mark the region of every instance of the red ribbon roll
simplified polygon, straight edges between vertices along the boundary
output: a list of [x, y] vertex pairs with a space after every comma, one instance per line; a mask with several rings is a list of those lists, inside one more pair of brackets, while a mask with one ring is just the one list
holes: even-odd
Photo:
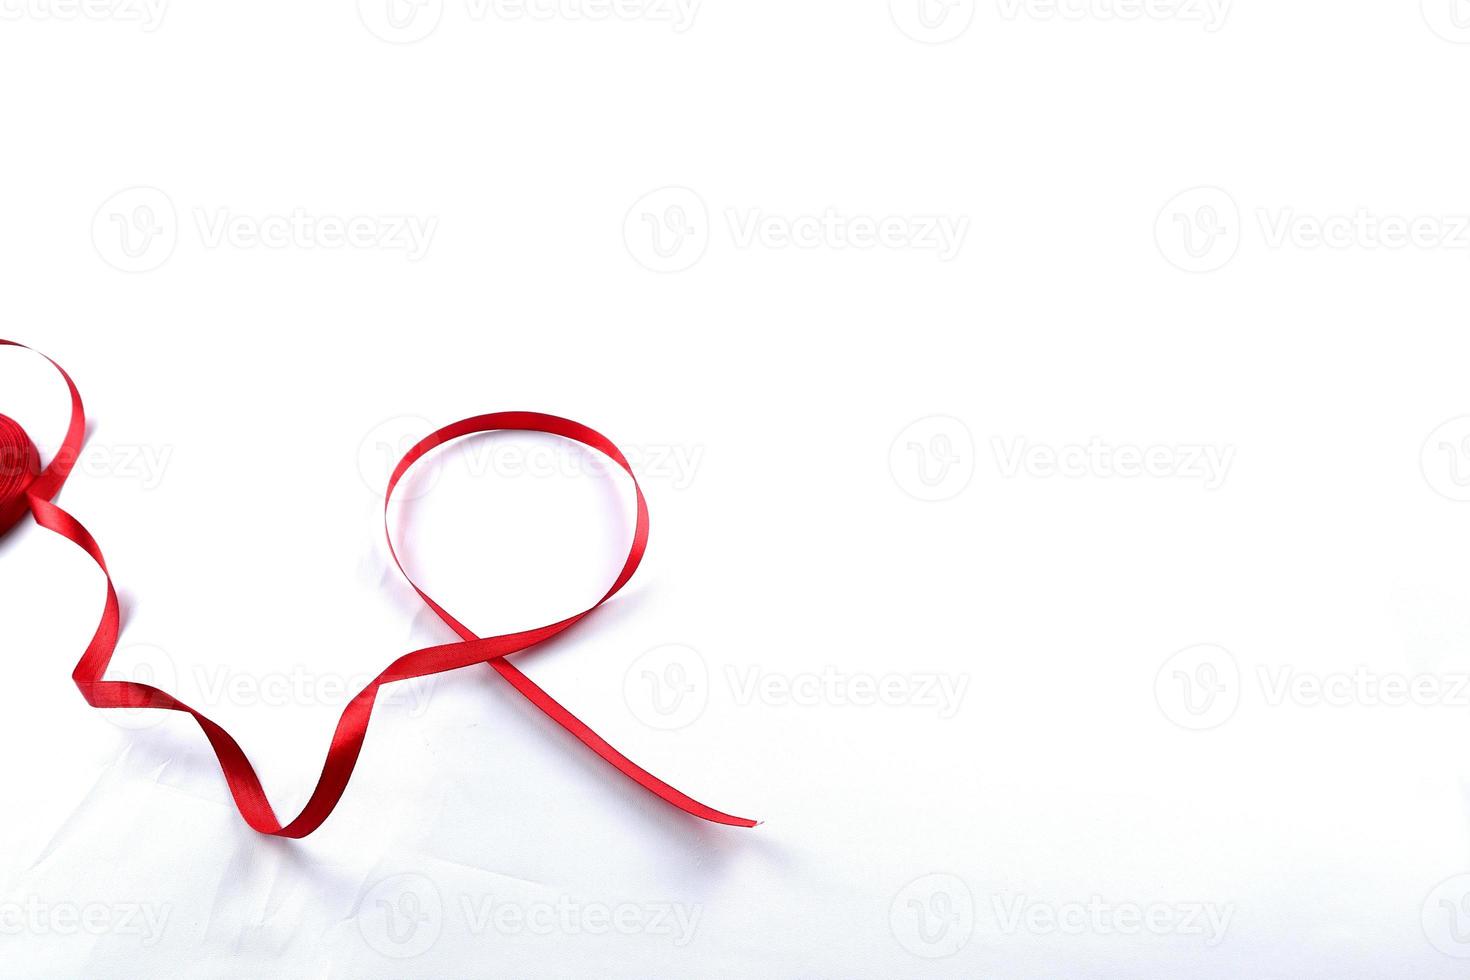
[[[157, 688], [136, 682], [107, 680], [104, 676], [120, 634], [121, 620], [117, 596], [100, 549], [85, 527], [52, 502], [79, 456], [86, 419], [78, 390], [64, 370], [51, 360], [69, 388], [72, 406], [69, 428], [56, 457], [43, 470], [34, 443], [14, 420], [0, 414], [0, 536], [30, 512], [38, 524], [74, 542], [95, 561], [107, 579], [107, 595], [101, 622], [73, 672], [73, 680], [88, 703], [97, 708], [156, 708], [187, 713], [199, 724], [213, 748], [240, 813], [251, 828], [265, 834], [300, 839], [317, 829], [333, 811], [347, 786], [361, 750], [380, 686], [486, 662], [520, 694], [630, 779], [672, 805], [707, 821], [750, 828], [757, 822], [721, 812], [696, 801], [633, 763], [505, 659], [552, 637], [580, 622], [627, 584], [643, 558], [649, 525], [647, 505], [626, 458], [611, 441], [588, 427], [560, 417], [530, 412], [500, 412], [465, 419], [432, 432], [409, 450], [393, 470], [384, 499], [385, 532], [394, 562], [425, 603], [463, 639], [399, 656], [346, 705], [335, 731], [318, 783], [302, 812], [286, 825], [279, 821], [249, 760], [231, 735], [199, 712]], [[412, 581], [400, 563], [387, 524], [387, 512], [395, 487], [414, 464], [438, 446], [471, 434], [504, 430], [542, 432], [568, 439], [600, 452], [621, 467], [633, 481], [637, 502], [636, 530], [627, 559], [612, 586], [592, 607], [558, 622], [532, 630], [487, 637], [476, 636]], [[0, 339], [0, 346], [25, 346]]]

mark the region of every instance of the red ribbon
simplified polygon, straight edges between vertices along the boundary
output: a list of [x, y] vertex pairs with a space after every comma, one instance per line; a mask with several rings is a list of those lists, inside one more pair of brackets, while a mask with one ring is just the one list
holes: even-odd
[[[588, 427], [560, 417], [530, 412], [499, 412], [461, 420], [430, 433], [407, 452], [392, 472], [385, 496], [385, 532], [394, 562], [425, 603], [463, 639], [399, 656], [347, 704], [337, 726], [318, 783], [302, 812], [286, 825], [279, 821], [249, 760], [231, 735], [204, 715], [161, 690], [145, 684], [103, 679], [122, 628], [117, 596], [100, 549], [85, 527], [52, 502], [80, 455], [86, 419], [78, 390], [64, 370], [51, 360], [69, 388], [72, 404], [70, 425], [57, 456], [42, 470], [35, 446], [19, 424], [0, 414], [0, 537], [30, 512], [38, 524], [68, 539], [90, 555], [107, 578], [107, 595], [101, 622], [73, 672], [73, 679], [89, 705], [100, 708], [157, 708], [187, 713], [199, 724], [213, 748], [240, 813], [251, 828], [265, 834], [300, 839], [317, 829], [335, 808], [347, 786], [361, 750], [380, 686], [485, 662], [534, 705], [629, 778], [667, 802], [702, 819], [731, 826], [754, 827], [757, 822], [718, 811], [695, 800], [639, 767], [589, 728], [506, 659], [575, 625], [627, 584], [644, 556], [649, 524], [647, 505], [627, 460], [611, 441]], [[506, 430], [542, 432], [568, 439], [604, 454], [629, 474], [637, 496], [637, 518], [632, 546], [616, 581], [592, 607], [558, 622], [532, 630], [479, 638], [416, 585], [401, 567], [387, 523], [387, 512], [395, 487], [416, 462], [440, 445], [471, 434]], [[25, 346], [1, 339], [0, 346]]]

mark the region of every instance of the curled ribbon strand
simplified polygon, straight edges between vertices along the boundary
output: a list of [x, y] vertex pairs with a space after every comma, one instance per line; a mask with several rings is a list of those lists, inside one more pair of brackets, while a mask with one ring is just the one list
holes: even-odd
[[[719, 811], [697, 801], [638, 766], [588, 727], [507, 660], [509, 656], [553, 637], [581, 621], [620, 590], [636, 571], [646, 548], [649, 521], [646, 502], [627, 459], [610, 440], [584, 425], [560, 417], [530, 412], [499, 412], [463, 419], [428, 434], [403, 456], [390, 477], [384, 499], [384, 527], [393, 561], [423, 601], [462, 639], [400, 655], [348, 703], [336, 727], [318, 783], [301, 813], [287, 824], [281, 824], [250, 761], [232, 736], [209, 718], [158, 688], [135, 682], [104, 679], [121, 630], [119, 603], [101, 550], [87, 529], [52, 502], [79, 456], [85, 432], [85, 414], [78, 389], [60, 365], [47, 358], [65, 381], [71, 397], [71, 420], [60, 450], [43, 470], [34, 444], [17, 423], [0, 414], [0, 537], [30, 512], [38, 524], [73, 542], [90, 556], [105, 575], [107, 592], [101, 621], [71, 675], [86, 701], [96, 708], [155, 708], [189, 713], [208, 738], [242, 817], [251, 828], [266, 835], [302, 838], [320, 827], [341, 799], [359, 756], [381, 685], [486, 663], [531, 703], [619, 771], [666, 802], [702, 819], [731, 826], [754, 827], [757, 822]], [[415, 584], [400, 562], [388, 525], [388, 511], [396, 485], [419, 460], [439, 446], [472, 434], [509, 430], [547, 433], [576, 442], [609, 457], [632, 479], [637, 501], [636, 527], [628, 556], [612, 587], [590, 608], [553, 624], [526, 631], [487, 637], [476, 635]], [[25, 346], [1, 339], [0, 346]]]

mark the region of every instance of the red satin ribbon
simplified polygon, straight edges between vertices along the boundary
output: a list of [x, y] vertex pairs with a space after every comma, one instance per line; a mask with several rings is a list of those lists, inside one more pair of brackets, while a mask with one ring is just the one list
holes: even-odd
[[[629, 778], [667, 802], [702, 819], [731, 826], [754, 827], [757, 822], [709, 808], [647, 772], [610, 745], [505, 658], [569, 629], [618, 592], [630, 579], [643, 557], [648, 535], [648, 507], [627, 460], [612, 442], [588, 427], [563, 418], [531, 412], [500, 412], [464, 419], [433, 432], [411, 448], [394, 469], [385, 494], [385, 531], [394, 561], [422, 599], [463, 640], [417, 650], [396, 659], [348, 703], [338, 723], [318, 783], [302, 812], [286, 825], [279, 821], [249, 760], [231, 735], [204, 715], [161, 690], [145, 684], [103, 679], [122, 627], [117, 597], [101, 551], [92, 537], [75, 519], [51, 502], [80, 454], [86, 420], [78, 390], [64, 370], [51, 360], [69, 388], [72, 404], [70, 425], [57, 456], [42, 470], [34, 444], [16, 422], [0, 414], [0, 536], [30, 512], [38, 524], [74, 542], [94, 560], [107, 578], [107, 595], [101, 622], [73, 672], [74, 681], [88, 703], [97, 708], [156, 708], [185, 712], [199, 724], [213, 748], [240, 813], [251, 828], [265, 834], [300, 839], [318, 828], [335, 808], [348, 783], [361, 750], [380, 686], [485, 662], [534, 705]], [[613, 585], [592, 607], [558, 622], [532, 630], [489, 637], [475, 635], [414, 583], [399, 561], [386, 520], [394, 489], [412, 466], [436, 447], [471, 434], [505, 430], [544, 432], [574, 441], [606, 455], [631, 476], [637, 497], [637, 519], [631, 550]], [[0, 339], [0, 346], [25, 346]]]

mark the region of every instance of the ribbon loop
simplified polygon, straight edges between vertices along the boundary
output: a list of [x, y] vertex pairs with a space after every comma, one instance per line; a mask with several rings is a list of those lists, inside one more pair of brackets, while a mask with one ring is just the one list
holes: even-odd
[[[732, 826], [753, 827], [757, 822], [716, 810], [693, 799], [644, 770], [606, 742], [508, 661], [507, 657], [542, 642], [577, 624], [619, 591], [635, 573], [647, 546], [648, 507], [628, 461], [612, 442], [587, 426], [559, 417], [530, 412], [505, 412], [476, 416], [450, 424], [424, 437], [401, 458], [390, 477], [384, 499], [384, 525], [392, 560], [425, 603], [462, 638], [457, 642], [428, 647], [399, 656], [352, 699], [342, 713], [315, 789], [299, 816], [285, 825], [279, 821], [248, 758], [233, 737], [201, 713], [160, 690], [147, 685], [104, 678], [122, 626], [116, 593], [99, 546], [82, 525], [50, 501], [67, 477], [80, 449], [86, 423], [78, 391], [66, 373], [52, 361], [67, 383], [72, 399], [72, 418], [60, 452], [48, 467], [41, 469], [35, 447], [18, 424], [0, 414], [0, 536], [29, 510], [37, 523], [75, 543], [93, 559], [106, 576], [107, 592], [102, 619], [72, 674], [86, 702], [98, 708], [154, 708], [184, 712], [193, 717], [210, 742], [239, 811], [249, 826], [262, 833], [297, 839], [313, 832], [331, 814], [346, 789], [363, 744], [378, 690], [384, 684], [486, 663], [541, 711], [633, 781], [673, 805], [703, 819]], [[629, 554], [612, 586], [593, 606], [566, 619], [531, 630], [479, 638], [417, 586], [403, 568], [386, 521], [395, 487], [412, 466], [435, 448], [473, 433], [511, 430], [541, 432], [575, 441], [608, 457], [633, 479], [638, 517]], [[23, 346], [1, 339], [0, 345]]]

